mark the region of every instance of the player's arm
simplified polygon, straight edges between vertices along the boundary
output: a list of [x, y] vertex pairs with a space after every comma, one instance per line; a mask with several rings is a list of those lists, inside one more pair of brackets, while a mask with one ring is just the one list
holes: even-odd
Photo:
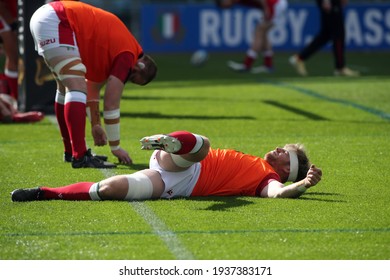
[[118, 158], [119, 162], [131, 165], [132, 161], [129, 155], [125, 150], [120, 147], [120, 102], [122, 94], [124, 88], [124, 84], [122, 80], [113, 75], [110, 75], [107, 81], [104, 96], [104, 111], [103, 113], [108, 142], [112, 153]]
[[307, 189], [316, 185], [321, 180], [322, 174], [322, 170], [313, 165], [312, 165], [309, 170], [305, 179], [302, 180], [295, 183], [289, 184], [291, 185], [286, 186], [279, 182], [275, 180], [270, 181], [268, 185], [263, 189], [261, 193], [261, 197], [270, 198], [296, 198], [302, 195]]
[[89, 119], [91, 123], [91, 127], [92, 135], [94, 139], [94, 144], [97, 146], [103, 146], [107, 144], [107, 138], [104, 130], [101, 125], [100, 110], [100, 91], [103, 85], [103, 84], [87, 81], [87, 91], [88, 93], [87, 98], [87, 102], [86, 106], [88, 119]]
[[268, 22], [271, 20], [271, 11], [269, 6], [266, 0], [258, 0], [258, 1], [262, 7], [265, 21]]

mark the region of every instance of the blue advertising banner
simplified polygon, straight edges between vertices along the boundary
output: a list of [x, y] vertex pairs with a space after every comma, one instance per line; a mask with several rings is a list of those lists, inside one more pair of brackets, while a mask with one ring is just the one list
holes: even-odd
[[[241, 51], [246, 50], [251, 42], [253, 30], [256, 24], [262, 17], [261, 11], [239, 6], [229, 9], [220, 9], [213, 5], [185, 4], [166, 4], [150, 5], [144, 4], [142, 8], [141, 21], [141, 39], [143, 47], [147, 52], [180, 52], [193, 51], [201, 48], [211, 51]], [[345, 11], [346, 45], [349, 50], [390, 50], [390, 4], [349, 4]], [[302, 48], [317, 33], [319, 26], [319, 13], [315, 4], [296, 4], [290, 5], [283, 23], [279, 28], [274, 28], [269, 35], [275, 50], [296, 50]]]

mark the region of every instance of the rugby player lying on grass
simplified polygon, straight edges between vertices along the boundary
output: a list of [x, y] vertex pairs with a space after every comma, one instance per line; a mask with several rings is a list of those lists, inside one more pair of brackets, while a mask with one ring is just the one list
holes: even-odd
[[[58, 199], [67, 200], [143, 200], [163, 198], [206, 196], [252, 196], [276, 198], [295, 198], [300, 196], [309, 188], [316, 185], [321, 179], [323, 171], [310, 163], [302, 146], [298, 144], [289, 144], [266, 153], [264, 159], [232, 150], [226, 149], [211, 149], [209, 139], [205, 137], [185, 131], [178, 131], [168, 134], [162, 134], [141, 138], [142, 149], [148, 150], [155, 149], [150, 159], [149, 169], [145, 169], [129, 175], [117, 175], [98, 182], [81, 182], [57, 188], [40, 187], [29, 189], [18, 189], [13, 191], [11, 195], [13, 201], [25, 201]], [[289, 185], [284, 185], [286, 181], [295, 182]]]

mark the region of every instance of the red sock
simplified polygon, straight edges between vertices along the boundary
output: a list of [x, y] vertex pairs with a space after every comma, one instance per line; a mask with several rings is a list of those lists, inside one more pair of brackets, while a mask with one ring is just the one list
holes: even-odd
[[267, 55], [263, 57], [263, 62], [264, 66], [269, 67], [267, 68], [272, 68], [273, 63], [272, 54], [271, 56], [267, 56]]
[[[199, 136], [186, 131], [176, 131], [169, 134], [169, 135], [176, 138], [180, 141], [182, 146], [181, 149], [177, 152], [174, 154], [179, 154], [196, 153], [201, 148], [203, 143], [203, 139]], [[196, 150], [194, 151], [195, 146]]]
[[65, 108], [64, 104], [59, 103], [55, 102], [54, 106], [55, 108], [55, 112], [57, 120], [60, 130], [64, 146], [64, 149], [66, 153], [72, 154], [72, 148], [69, 134], [65, 119], [65, 115], [64, 114]]
[[65, 101], [65, 118], [71, 141], [72, 145], [73, 155], [76, 159], [83, 157], [87, 150], [85, 139], [86, 113], [86, 96], [83, 92], [71, 91], [66, 94]]
[[273, 66], [273, 62], [274, 52], [272, 50], [268, 50], [268, 51], [263, 52], [263, 63], [265, 67], [272, 68]]
[[0, 74], [0, 93], [10, 94], [9, 90], [10, 91], [7, 79], [5, 75], [4, 74]]
[[77, 183], [62, 187], [56, 188], [41, 187], [41, 190], [43, 190], [43, 200], [57, 199], [64, 200], [91, 200], [91, 198], [89, 194], [90, 187], [95, 183], [92, 182], [79, 182], [81, 183]]
[[244, 62], [244, 66], [245, 65], [247, 69], [250, 69], [252, 66], [255, 60], [255, 58], [247, 55], [245, 58]]

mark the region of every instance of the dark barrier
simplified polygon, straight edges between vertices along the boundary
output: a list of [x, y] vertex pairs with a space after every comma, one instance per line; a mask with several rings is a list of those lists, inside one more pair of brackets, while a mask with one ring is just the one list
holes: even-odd
[[20, 27], [18, 31], [19, 51], [19, 78], [18, 82], [19, 86], [19, 98], [18, 102], [20, 111], [41, 111], [47, 113], [53, 113], [54, 109], [54, 102], [56, 87], [55, 82], [49, 70], [42, 59], [35, 50], [33, 39], [29, 27], [29, 22], [31, 17], [36, 10], [46, 2], [43, 0], [18, 0], [18, 18], [20, 23]]

